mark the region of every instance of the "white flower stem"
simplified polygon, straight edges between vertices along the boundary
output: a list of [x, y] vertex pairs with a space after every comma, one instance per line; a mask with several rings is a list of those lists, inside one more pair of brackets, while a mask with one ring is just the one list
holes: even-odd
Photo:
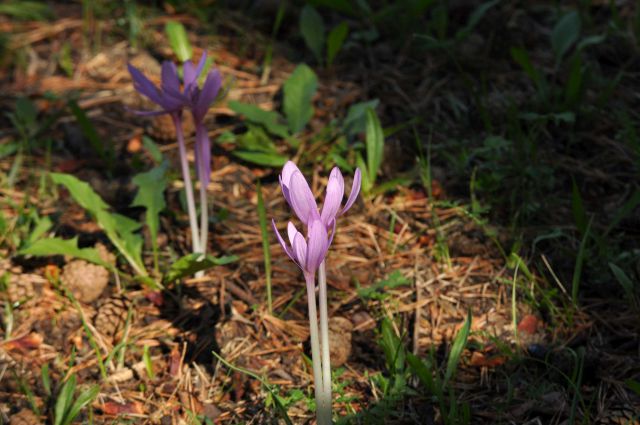
[[197, 220], [194, 195], [190, 174], [186, 151], [184, 136], [181, 119], [177, 114], [171, 114], [175, 126], [177, 139], [179, 148], [180, 160], [186, 196], [189, 219], [192, 237], [192, 251], [195, 253], [200, 252], [200, 241]]
[[314, 379], [315, 396], [317, 420], [318, 425], [331, 425], [331, 420], [330, 410], [327, 416], [327, 406], [323, 397], [322, 366], [321, 367], [320, 345], [318, 327], [318, 321], [316, 305], [315, 286], [315, 276], [305, 273], [305, 277], [307, 289], [308, 301], [308, 306], [312, 359], [312, 364]]
[[320, 330], [322, 365], [323, 399], [327, 406], [329, 418], [331, 418], [332, 398], [331, 371], [330, 360], [328, 310], [326, 273], [325, 260], [320, 265], [318, 272], [319, 290], [319, 298]]

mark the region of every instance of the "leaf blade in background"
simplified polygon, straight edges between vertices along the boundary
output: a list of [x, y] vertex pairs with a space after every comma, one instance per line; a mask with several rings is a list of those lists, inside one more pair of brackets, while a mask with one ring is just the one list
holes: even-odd
[[140, 228], [140, 223], [119, 214], [109, 212], [109, 207], [95, 191], [85, 182], [78, 179], [74, 175], [59, 173], [50, 173], [53, 182], [64, 186], [69, 192], [76, 202], [91, 214], [113, 244], [140, 276], [148, 276], [142, 260], [142, 237], [133, 232]]
[[352, 104], [349, 108], [345, 119], [341, 125], [348, 136], [353, 137], [366, 131], [366, 112], [369, 108], [375, 110], [379, 103], [379, 99], [371, 99], [373, 100]]
[[577, 40], [580, 34], [581, 26], [581, 22], [579, 14], [577, 11], [571, 11], [560, 18], [552, 30], [551, 39], [552, 51], [553, 49], [556, 59], [556, 64], [559, 63], [566, 53]]
[[249, 104], [236, 101], [230, 101], [228, 105], [230, 109], [240, 115], [243, 115], [246, 120], [264, 127], [269, 133], [286, 139], [290, 136], [286, 125], [281, 124], [282, 118], [276, 111], [267, 111], [262, 109], [256, 105]]
[[288, 124], [290, 132], [294, 134], [302, 131], [312, 117], [314, 112], [312, 104], [312, 99], [316, 92], [318, 84], [318, 80], [316, 75], [311, 68], [304, 64], [299, 64], [292, 74], [283, 85], [284, 98], [283, 103], [283, 107]]
[[145, 208], [145, 215], [146, 221], [151, 237], [151, 241], [154, 247], [154, 251], [157, 250], [157, 236], [159, 231], [160, 223], [159, 217], [161, 212], [165, 209], [166, 205], [164, 194], [167, 184], [166, 172], [169, 165], [165, 162], [164, 163], [151, 169], [150, 171], [138, 174], [133, 178], [132, 182], [138, 187], [138, 191], [131, 205]]
[[347, 23], [343, 21], [329, 32], [327, 39], [327, 65], [331, 66], [336, 56], [341, 49], [347, 37], [349, 32], [349, 28]]
[[223, 265], [228, 264], [237, 260], [237, 256], [232, 256], [214, 257], [210, 255], [203, 256], [201, 253], [192, 253], [180, 258], [172, 264], [169, 270], [165, 275], [164, 280], [166, 282], [172, 282], [194, 274], [218, 265]]
[[185, 27], [181, 23], [174, 21], [168, 21], [165, 26], [165, 31], [169, 40], [170, 47], [181, 62], [184, 62], [191, 59], [193, 54], [192, 46], [190, 44]]
[[371, 185], [375, 184], [375, 181], [383, 159], [384, 141], [384, 134], [380, 122], [375, 113], [372, 109], [368, 109], [366, 113], [366, 149], [367, 169]]
[[448, 359], [442, 386], [444, 389], [455, 374], [460, 358], [465, 347], [470, 333], [472, 319], [471, 314], [469, 310], [467, 317], [463, 326], [455, 337]]
[[67, 255], [110, 268], [113, 267], [106, 263], [101, 259], [98, 251], [94, 248], [78, 248], [78, 237], [70, 239], [54, 238], [41, 239], [34, 242], [19, 251], [18, 254], [23, 255], [46, 256]]
[[233, 150], [233, 155], [245, 161], [253, 163], [258, 165], [270, 167], [282, 167], [288, 161], [289, 157], [278, 153], [264, 152], [253, 151], [237, 150]]
[[318, 63], [322, 63], [322, 55], [325, 42], [325, 25], [322, 17], [315, 8], [307, 4], [303, 8], [300, 14], [300, 20], [299, 24], [301, 33], [306, 44], [314, 55]]

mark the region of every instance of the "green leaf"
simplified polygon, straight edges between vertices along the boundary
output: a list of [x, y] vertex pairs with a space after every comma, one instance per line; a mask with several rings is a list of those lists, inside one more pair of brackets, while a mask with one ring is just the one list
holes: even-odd
[[357, 103], [350, 106], [347, 112], [347, 115], [342, 125], [345, 132], [348, 136], [354, 136], [364, 132], [366, 128], [366, 113], [368, 109], [375, 110], [379, 103], [379, 99], [373, 99], [373, 100]]
[[243, 115], [246, 120], [255, 124], [261, 125], [270, 133], [285, 139], [289, 137], [289, 133], [286, 125], [280, 123], [284, 120], [277, 111], [265, 111], [257, 106], [236, 101], [230, 101], [228, 105], [230, 109], [238, 114]]
[[470, 16], [465, 27], [460, 30], [456, 33], [456, 39], [459, 41], [467, 37], [474, 29], [487, 12], [495, 5], [501, 0], [491, 0], [493, 1], [488, 1], [482, 4], [475, 9]]
[[282, 167], [286, 163], [289, 158], [285, 156], [278, 153], [270, 153], [251, 151], [235, 150], [232, 151], [233, 155], [245, 161], [253, 163], [258, 165], [270, 167]]
[[184, 26], [181, 23], [173, 21], [168, 21], [165, 26], [165, 31], [168, 37], [170, 46], [178, 59], [183, 62], [190, 60], [193, 54], [192, 48], [189, 42], [186, 30]]
[[433, 377], [431, 368], [430, 364], [423, 361], [417, 356], [412, 353], [408, 352], [407, 355], [407, 362], [410, 368], [414, 375], [416, 375], [428, 391], [433, 393], [434, 391]]
[[13, 18], [20, 20], [35, 21], [44, 21], [54, 16], [52, 10], [48, 4], [38, 1], [12, 0], [14, 1], [6, 1], [0, 4], [0, 14], [4, 14], [9, 15]]
[[87, 390], [82, 392], [78, 397], [71, 407], [70, 407], [65, 415], [64, 421], [62, 421], [62, 425], [70, 425], [74, 420], [81, 410], [91, 403], [98, 395], [100, 391], [100, 388], [97, 384]]
[[358, 153], [356, 157], [356, 166], [362, 170], [361, 179], [361, 185], [363, 193], [368, 194], [372, 191], [373, 184], [370, 180], [366, 165], [362, 155]]
[[401, 286], [405, 286], [411, 284], [411, 281], [396, 270], [393, 272], [385, 279], [378, 281], [372, 285], [365, 287], [361, 287], [357, 289], [358, 296], [366, 300], [373, 299], [382, 299], [386, 296], [385, 291], [388, 289], [393, 289]]
[[284, 84], [283, 89], [284, 94], [283, 107], [285, 115], [287, 119], [290, 132], [295, 134], [302, 131], [313, 115], [314, 111], [312, 104], [312, 99], [316, 92], [318, 83], [317, 77], [311, 68], [304, 64], [297, 66], [293, 73]]
[[113, 150], [109, 148], [105, 149], [104, 142], [97, 132], [96, 128], [86, 114], [75, 101], [69, 101], [68, 106], [75, 117], [84, 137], [86, 137], [95, 153], [102, 159], [106, 161], [110, 168], [113, 158]]
[[98, 251], [94, 248], [77, 248], [78, 237], [72, 239], [50, 238], [37, 240], [18, 252], [21, 255], [47, 256], [62, 255], [66, 255], [81, 259], [110, 268], [111, 266], [103, 261], [100, 256]]
[[380, 344], [385, 354], [388, 370], [395, 375], [401, 373], [404, 369], [406, 352], [401, 340], [397, 335], [390, 320], [386, 317], [382, 319], [380, 335]]
[[533, 65], [527, 52], [524, 48], [511, 48], [510, 52], [514, 61], [520, 65], [527, 75], [536, 85], [539, 93], [542, 97], [546, 97], [548, 90], [547, 82], [542, 75]]
[[300, 31], [308, 47], [313, 53], [319, 63], [322, 63], [322, 54], [325, 41], [325, 26], [321, 15], [317, 12], [315, 8], [307, 4], [303, 8], [300, 15]]
[[637, 381], [632, 379], [629, 379], [625, 381], [625, 385], [639, 396], [640, 396], [640, 382]]
[[98, 224], [105, 232], [107, 236], [113, 244], [126, 259], [139, 275], [143, 276], [147, 275], [141, 256], [142, 246], [143, 241], [140, 235], [132, 233], [140, 228], [140, 224], [134, 220], [118, 214], [108, 212], [109, 207], [102, 199], [87, 183], [82, 181], [71, 175], [58, 173], [50, 173], [52, 179], [54, 183], [64, 185], [76, 201], [93, 216]]
[[580, 34], [581, 26], [581, 22], [579, 14], [577, 11], [571, 11], [563, 16], [556, 24], [551, 35], [551, 43], [556, 59], [556, 63], [559, 63], [569, 49], [577, 40]]
[[469, 311], [467, 317], [463, 326], [456, 336], [449, 355], [443, 383], [442, 387], [445, 388], [450, 380], [455, 374], [462, 353], [466, 345], [470, 333], [472, 318]]
[[628, 299], [633, 302], [635, 298], [634, 295], [634, 285], [632, 281], [622, 269], [615, 264], [610, 262], [609, 266], [616, 279], [623, 289]]
[[193, 275], [197, 272], [211, 268], [215, 266], [228, 264], [237, 260], [238, 256], [232, 256], [214, 257], [210, 255], [203, 256], [201, 253], [192, 253], [180, 258], [175, 262], [174, 262], [165, 276], [165, 282], [172, 282]]
[[329, 32], [327, 40], [327, 64], [331, 66], [337, 54], [341, 49], [348, 35], [349, 29], [348, 24], [343, 21]]
[[159, 220], [160, 213], [164, 210], [166, 206], [164, 194], [167, 184], [166, 172], [168, 163], [164, 163], [156, 167], [147, 172], [136, 175], [132, 181], [139, 189], [131, 205], [142, 207], [146, 209], [145, 215], [146, 221], [150, 234], [152, 243], [156, 246], [156, 240], [159, 230], [160, 225]]
[[368, 176], [372, 185], [374, 184], [382, 162], [384, 146], [384, 134], [380, 122], [372, 109], [368, 109], [366, 113], [366, 145], [367, 167]]
[[262, 186], [259, 179], [256, 186], [257, 198], [257, 209], [261, 234], [264, 262], [267, 291], [267, 300], [268, 312], [272, 314], [272, 275], [271, 258], [269, 238], [268, 222], [266, 212], [262, 191]]
[[63, 385], [57, 396], [54, 413], [54, 425], [63, 425], [71, 407], [76, 386], [76, 375], [72, 374]]
[[162, 152], [157, 144], [151, 138], [147, 136], [142, 136], [142, 140], [144, 148], [148, 151], [153, 160], [156, 164], [160, 164], [163, 160], [163, 156]]

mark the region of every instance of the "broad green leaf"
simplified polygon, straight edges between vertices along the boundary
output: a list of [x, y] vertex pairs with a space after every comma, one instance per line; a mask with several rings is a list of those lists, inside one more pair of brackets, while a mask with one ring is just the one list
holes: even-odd
[[284, 112], [287, 119], [289, 129], [291, 133], [297, 133], [302, 131], [313, 115], [314, 111], [312, 104], [312, 99], [316, 92], [318, 83], [317, 77], [311, 68], [304, 64], [297, 66], [293, 73], [284, 84], [283, 89], [284, 94], [283, 105]]
[[632, 379], [629, 379], [625, 381], [625, 385], [639, 396], [640, 396], [640, 382], [637, 381]]
[[382, 319], [380, 335], [380, 344], [385, 354], [388, 369], [394, 374], [401, 373], [404, 368], [405, 362], [405, 356], [406, 354], [404, 346], [400, 338], [397, 336], [390, 320], [386, 317]]
[[382, 162], [384, 146], [384, 136], [382, 127], [375, 113], [372, 109], [368, 109], [366, 113], [366, 146], [367, 170], [371, 184], [374, 184]]
[[134, 184], [138, 186], [138, 191], [131, 205], [142, 207], [146, 209], [145, 215], [146, 221], [150, 234], [152, 243], [155, 245], [160, 226], [159, 219], [160, 214], [166, 206], [164, 194], [167, 184], [166, 172], [167, 170], [167, 164], [166, 162], [146, 172], [136, 175], [132, 180]]
[[343, 21], [329, 32], [327, 39], [327, 64], [331, 66], [337, 54], [341, 49], [348, 35], [349, 29], [348, 24]]
[[105, 148], [105, 144], [103, 140], [99, 135], [95, 127], [85, 112], [75, 101], [69, 101], [68, 105], [75, 118], [84, 136], [89, 142], [95, 153], [102, 159], [108, 162], [108, 165], [111, 166], [111, 162], [113, 158], [113, 151], [109, 148]]
[[25, 243], [27, 245], [31, 244], [42, 237], [46, 232], [50, 230], [53, 225], [53, 223], [49, 217], [47, 216], [41, 218], [36, 216], [34, 219], [35, 225]]
[[632, 281], [622, 269], [615, 264], [610, 262], [609, 266], [616, 279], [623, 289], [627, 297], [630, 301], [634, 301], [634, 285]]
[[343, 128], [348, 136], [354, 136], [364, 132], [366, 128], [366, 111], [369, 109], [375, 110], [379, 103], [379, 99], [373, 99], [373, 100], [357, 103], [350, 106], [347, 112], [347, 115], [343, 123]]
[[143, 276], [147, 275], [141, 256], [142, 246], [142, 237], [134, 232], [141, 227], [139, 223], [127, 217], [114, 213], [109, 213], [109, 207], [102, 199], [87, 183], [82, 181], [71, 175], [58, 173], [51, 173], [51, 177], [54, 182], [65, 186], [75, 200], [93, 216], [98, 224], [105, 232], [107, 236], [113, 244], [126, 259], [139, 275]]
[[247, 121], [263, 126], [271, 134], [284, 138], [288, 138], [289, 134], [286, 125], [280, 123], [284, 120], [277, 111], [265, 111], [257, 106], [236, 101], [230, 101], [228, 107], [238, 114], [243, 115]]
[[470, 333], [472, 318], [469, 311], [467, 317], [463, 326], [455, 337], [448, 359], [443, 383], [442, 387], [446, 387], [451, 378], [454, 376], [457, 369], [460, 358], [465, 347]]
[[373, 186], [373, 184], [370, 180], [367, 170], [367, 167], [364, 160], [362, 156], [358, 153], [356, 157], [356, 163], [357, 167], [361, 169], [362, 172], [361, 177], [361, 185], [363, 193], [368, 194], [370, 193]]
[[77, 244], [78, 238], [76, 237], [72, 239], [50, 238], [37, 240], [18, 252], [21, 255], [47, 256], [62, 255], [66, 255], [108, 267], [112, 267], [103, 261], [100, 256], [98, 251], [94, 248], [79, 248]]
[[434, 388], [432, 371], [431, 366], [428, 362], [426, 363], [417, 356], [412, 353], [408, 352], [407, 355], [407, 362], [411, 370], [420, 380], [425, 387], [429, 392], [434, 392]]
[[4, 157], [12, 155], [16, 152], [18, 148], [18, 144], [14, 142], [8, 142], [10, 143], [6, 143], [0, 144], [0, 159], [4, 158]]
[[163, 156], [162, 152], [159, 147], [154, 141], [154, 140], [147, 136], [143, 136], [142, 140], [144, 148], [148, 151], [153, 160], [156, 164], [160, 164], [163, 160]]
[[182, 257], [172, 264], [164, 279], [167, 282], [172, 282], [188, 276], [192, 276], [197, 272], [211, 268], [215, 266], [228, 264], [237, 260], [238, 256], [232, 256], [214, 257], [210, 255], [203, 256], [202, 254], [197, 253], [193, 253]]
[[300, 15], [300, 31], [308, 47], [313, 53], [319, 63], [322, 63], [322, 56], [325, 39], [325, 26], [321, 15], [317, 12], [315, 8], [307, 4], [303, 8]]
[[579, 14], [577, 11], [571, 11], [563, 16], [556, 24], [551, 35], [551, 43], [556, 59], [556, 63], [559, 63], [566, 53], [577, 40], [580, 34], [581, 26], [581, 22]]
[[282, 167], [287, 161], [290, 157], [277, 153], [272, 153], [252, 151], [234, 150], [233, 155], [245, 161], [253, 163], [258, 165], [270, 167]]
[[44, 21], [54, 16], [53, 12], [48, 3], [37, 1], [13, 0], [10, 1], [6, 1], [0, 4], [0, 14], [10, 15], [11, 17], [19, 20], [38, 21]]
[[77, 203], [92, 214], [95, 215], [98, 211], [108, 209], [109, 207], [102, 199], [99, 195], [96, 194], [89, 184], [76, 178], [76, 177], [69, 174], [57, 173], [50, 173], [53, 182], [65, 186]]
[[192, 48], [189, 42], [186, 30], [184, 26], [181, 23], [173, 21], [168, 21], [165, 26], [165, 31], [169, 40], [170, 46], [178, 59], [183, 62], [190, 60], [193, 54]]
[[401, 286], [405, 286], [411, 284], [411, 281], [396, 270], [390, 274], [387, 278], [376, 282], [372, 285], [365, 287], [357, 288], [357, 295], [366, 300], [371, 299], [380, 299], [384, 298], [385, 292], [388, 289], [393, 289]]

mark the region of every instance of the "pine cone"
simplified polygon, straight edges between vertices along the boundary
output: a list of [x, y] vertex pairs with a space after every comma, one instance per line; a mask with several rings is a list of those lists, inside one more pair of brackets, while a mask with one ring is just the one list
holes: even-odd
[[128, 300], [123, 297], [114, 296], [106, 299], [99, 305], [94, 320], [94, 326], [101, 334], [112, 341], [121, 337], [125, 326], [128, 314], [129, 306]]
[[352, 336], [353, 324], [347, 319], [343, 317], [333, 317], [329, 319], [329, 348], [331, 361], [331, 365], [336, 367], [341, 366], [348, 360], [352, 350]]
[[12, 425], [39, 425], [43, 423], [38, 416], [29, 409], [22, 409], [17, 413], [11, 416], [9, 424]]
[[82, 260], [74, 260], [65, 265], [61, 276], [61, 280], [79, 301], [86, 303], [90, 303], [96, 300], [100, 296], [107, 285], [109, 280], [109, 273], [107, 269], [101, 266], [92, 264]]
[[41, 295], [43, 287], [46, 281], [43, 277], [35, 274], [12, 274], [9, 279], [8, 291], [8, 296], [11, 303], [23, 303]]

